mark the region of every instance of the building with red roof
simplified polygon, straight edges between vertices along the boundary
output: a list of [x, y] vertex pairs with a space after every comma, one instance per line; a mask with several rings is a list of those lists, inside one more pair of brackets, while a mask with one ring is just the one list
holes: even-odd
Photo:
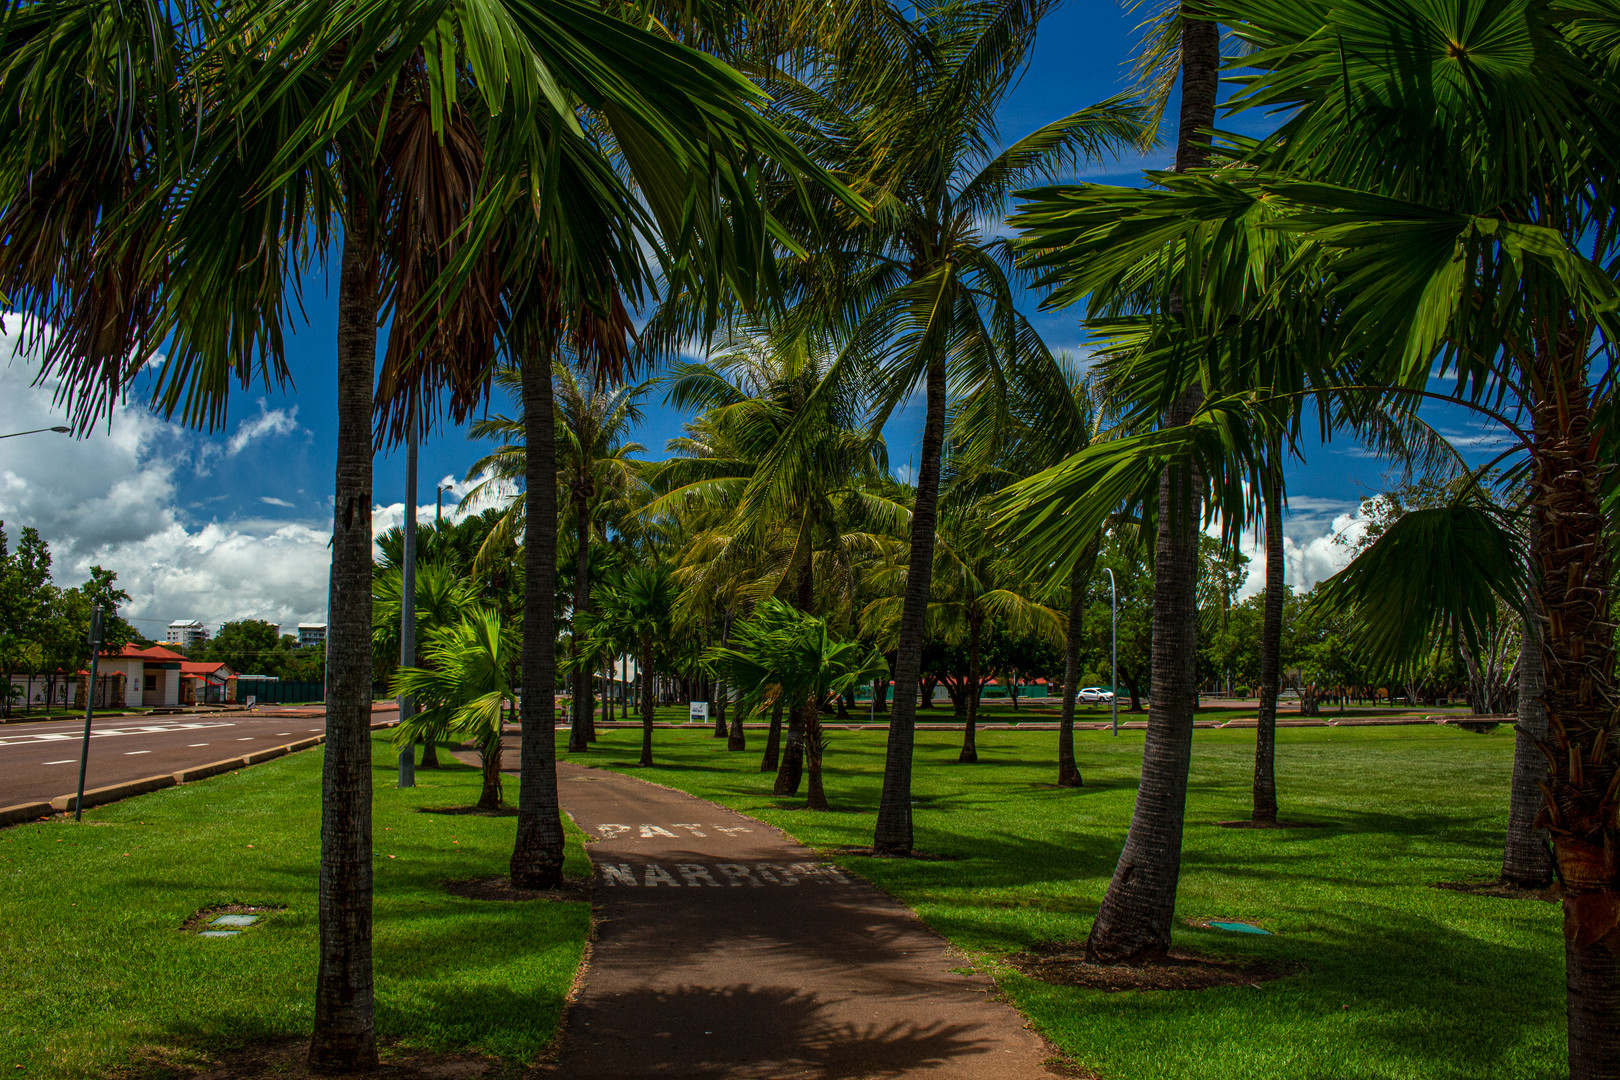
[[124, 705], [128, 707], [159, 707], [180, 705], [183, 665], [186, 661], [183, 655], [161, 646], [141, 647], [127, 643], [120, 651], [103, 653], [98, 660], [98, 674], [104, 676], [123, 674]]

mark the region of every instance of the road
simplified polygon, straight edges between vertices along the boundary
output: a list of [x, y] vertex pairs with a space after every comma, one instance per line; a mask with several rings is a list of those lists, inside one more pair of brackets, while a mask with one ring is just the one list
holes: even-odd
[[[275, 715], [262, 716], [245, 713], [206, 713], [153, 717], [98, 718], [93, 726], [86, 786], [87, 790], [193, 767], [278, 746], [324, 732], [324, 709], [275, 709]], [[83, 721], [59, 720], [0, 726], [0, 807], [33, 801], [44, 801], [76, 791]], [[373, 720], [392, 719], [375, 712]]]

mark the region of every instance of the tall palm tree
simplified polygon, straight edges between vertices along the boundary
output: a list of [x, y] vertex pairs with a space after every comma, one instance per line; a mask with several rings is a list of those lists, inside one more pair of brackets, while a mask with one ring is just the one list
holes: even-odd
[[[110, 409], [161, 341], [168, 344], [157, 386], [161, 407], [200, 424], [222, 420], [230, 382], [283, 376], [281, 318], [296, 300], [284, 291], [308, 259], [338, 247], [338, 437], [329, 623], [328, 734], [324, 767], [320, 962], [310, 1066], [317, 1073], [375, 1066], [370, 934], [370, 524], [376, 330], [390, 304], [395, 314], [382, 383], [392, 436], [437, 414], [437, 391], [449, 389], [451, 416], [461, 418], [477, 403], [493, 348], [498, 266], [481, 244], [516, 196], [539, 198], [535, 220], [547, 220], [558, 187], [520, 184], [528, 166], [576, 152], [584, 140], [575, 103], [597, 108], [643, 198], [615, 205], [618, 219], [664, 237], [690, 277], [751, 293], [766, 271], [765, 222], [751, 179], [761, 154], [782, 165], [787, 179], [823, 175], [756, 112], [757, 92], [724, 65], [585, 6], [498, 0], [473, 19], [437, 0], [384, 9], [360, 3], [248, 3], [221, 14], [193, 3], [125, 5], [52, 1], [6, 8], [0, 28], [0, 95], [7, 107], [0, 205], [9, 242], [0, 261], [4, 292], [41, 327], [55, 320], [67, 330], [40, 343], [45, 373], [60, 375], [81, 426]], [[685, 195], [695, 184], [717, 197], [694, 206]]]
[[662, 561], [632, 565], [604, 584], [596, 611], [581, 618], [587, 643], [582, 651], [586, 657], [599, 652], [632, 653], [636, 659], [641, 690], [642, 744], [638, 764], [649, 768], [653, 763], [652, 735], [656, 703], [657, 662], [668, 650], [678, 591], [670, 566]]
[[[1117, 240], [1107, 259], [1122, 259], [1153, 223], [1177, 225], [1156, 235], [1153, 248], [1194, 240], [1196, 255], [1182, 260], [1181, 280], [1198, 287], [1201, 333], [1213, 337], [1239, 307], [1262, 320], [1225, 336], [1255, 362], [1285, 370], [1323, 359], [1345, 363], [1351, 387], [1371, 387], [1410, 407], [1427, 398], [1435, 371], [1458, 376], [1449, 400], [1500, 423], [1529, 475], [1549, 751], [1541, 820], [1552, 836], [1564, 894], [1571, 1076], [1620, 1076], [1620, 871], [1608, 855], [1620, 841], [1613, 794], [1620, 753], [1608, 735], [1617, 699], [1610, 605], [1614, 589], [1601, 500], [1610, 397], [1605, 380], [1619, 336], [1613, 261], [1620, 245], [1615, 142], [1566, 134], [1608, 131], [1620, 118], [1607, 16], [1536, 0], [1475, 10], [1472, 5], [1397, 2], [1299, 6], [1288, 12], [1235, 0], [1208, 6], [1258, 50], [1244, 61], [1260, 71], [1235, 104], [1273, 109], [1286, 119], [1275, 135], [1241, 151], [1243, 168], [1165, 180], [1161, 192], [1111, 195], [1097, 211]], [[1291, 261], [1257, 307], [1230, 287], [1243, 276], [1231, 255], [1276, 243], [1282, 237], [1310, 255]], [[1491, 518], [1466, 505], [1410, 516], [1409, 532], [1491, 535]], [[1255, 413], [1251, 403], [1226, 397], [1207, 406], [1196, 426], [1234, 433]], [[1304, 351], [1267, 349], [1266, 319]], [[1514, 588], [1496, 562], [1475, 561], [1480, 572]], [[1511, 544], [1492, 542], [1508, 569], [1518, 566]], [[1456, 578], [1419, 581], [1428, 596]], [[1083, 239], [1070, 254], [1098, 257]]]
[[[641, 399], [650, 386], [649, 382], [606, 388], [568, 364], [558, 363], [553, 375], [558, 501], [566, 505], [574, 533], [573, 611], [576, 616], [591, 611], [592, 579], [590, 561], [592, 544], [602, 538], [609, 502], [622, 501], [629, 489], [641, 482], [637, 455], [644, 447], [624, 440], [627, 431], [642, 420]], [[474, 423], [470, 437], [502, 442], [501, 446], [469, 467], [468, 476], [483, 478], [468, 494], [469, 499], [485, 498], [528, 475], [521, 421], [498, 415]], [[584, 751], [593, 734], [593, 670], [575, 664], [573, 678], [574, 717], [569, 742], [570, 751]], [[506, 506], [499, 535], [516, 534], [526, 523], [526, 492], [519, 492]], [[504, 370], [496, 374], [496, 382], [515, 390], [520, 377], [515, 370]], [[570, 646], [571, 657], [577, 660], [578, 646]]]
[[[876, 210], [868, 223], [840, 220], [804, 258], [789, 259], [803, 321], [840, 329], [841, 354], [826, 384], [831, 395], [856, 380], [872, 404], [874, 429], [919, 387], [927, 403], [916, 480], [907, 592], [900, 621], [884, 783], [873, 845], [884, 855], [906, 855], [912, 847], [911, 770], [915, 713], [937, 520], [941, 457], [949, 395], [971, 396], [983, 387], [1018, 381], [1025, 361], [1046, 353], [1039, 337], [1015, 308], [1009, 247], [994, 235], [994, 224], [1011, 189], [1140, 142], [1146, 129], [1141, 108], [1113, 100], [1054, 122], [999, 150], [993, 114], [1024, 66], [1040, 20], [1054, 5], [1046, 0], [1018, 4], [947, 0], [915, 7], [891, 33], [873, 34], [865, 47], [800, 70], [761, 77], [787, 105], [786, 127], [869, 198]], [[791, 436], [777, 453], [793, 454]]]

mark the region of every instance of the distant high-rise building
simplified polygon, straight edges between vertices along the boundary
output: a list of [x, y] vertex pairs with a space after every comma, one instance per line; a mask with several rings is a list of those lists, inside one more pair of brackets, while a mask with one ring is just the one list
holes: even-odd
[[168, 625], [166, 639], [167, 643], [187, 647], [191, 647], [207, 641], [209, 637], [209, 631], [205, 625], [195, 620], [175, 620]]
[[324, 646], [327, 633], [327, 624], [321, 623], [301, 623], [297, 626], [299, 647]]

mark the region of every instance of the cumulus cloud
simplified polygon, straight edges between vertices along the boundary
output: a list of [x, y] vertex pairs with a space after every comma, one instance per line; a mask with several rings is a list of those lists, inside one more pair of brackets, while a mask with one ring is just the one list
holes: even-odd
[[[36, 527], [51, 546], [55, 581], [66, 586], [84, 580], [92, 563], [114, 570], [131, 598], [123, 613], [145, 634], [157, 637], [173, 618], [195, 618], [210, 624], [241, 618], [264, 618], [284, 626], [326, 617], [329, 529], [318, 524], [263, 520], [192, 521], [178, 503], [193, 474], [205, 472], [208, 460], [269, 435], [299, 431], [292, 410], [262, 409], [221, 446], [220, 442], [165, 421], [140, 405], [125, 405], [81, 439], [46, 433], [0, 442], [0, 517], [13, 537], [22, 526]], [[62, 412], [53, 401], [55, 384], [34, 385], [36, 362], [18, 353], [19, 329], [13, 322], [0, 331], [0, 431], [22, 430], [61, 422]], [[286, 501], [265, 497], [269, 505], [288, 506]]]
[[[1368, 523], [1359, 506], [1336, 513], [1324, 526], [1320, 514], [1307, 509], [1297, 518], [1293, 512], [1297, 500], [1291, 498], [1289, 515], [1284, 524], [1283, 550], [1285, 582], [1297, 592], [1305, 592], [1349, 564], [1357, 541], [1365, 534]], [[1240, 551], [1250, 559], [1248, 576], [1236, 596], [1240, 600], [1261, 592], [1265, 583], [1265, 544], [1251, 532], [1240, 542]], [[1322, 503], [1338, 502], [1334, 500], [1317, 500]]]
[[261, 503], [273, 506], [285, 508], [295, 508], [295, 504], [279, 498], [271, 496], [262, 496], [258, 498]]

